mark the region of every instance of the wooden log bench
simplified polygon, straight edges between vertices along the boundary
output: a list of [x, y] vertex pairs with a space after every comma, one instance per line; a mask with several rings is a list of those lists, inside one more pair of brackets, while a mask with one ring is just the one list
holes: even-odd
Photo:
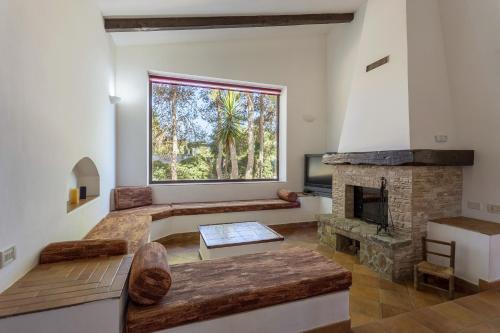
[[[40, 263], [0, 296], [0, 331], [8, 330], [48, 332], [63, 331], [70, 326], [73, 332], [99, 331], [120, 332], [123, 324], [121, 315], [127, 296], [125, 282], [128, 275], [132, 256], [142, 246], [150, 241], [150, 230], [153, 222], [174, 216], [180, 216], [297, 208], [301, 202], [292, 202], [279, 199], [154, 205], [148, 189], [140, 188], [138, 192], [128, 190], [129, 196], [138, 193], [148, 198], [125, 198], [129, 201], [124, 208], [110, 213], [81, 240], [49, 244], [40, 254]], [[348, 327], [348, 288], [351, 278], [349, 272], [318, 254], [313, 255], [306, 249], [307, 256], [293, 251], [275, 255], [271, 254], [224, 259], [214, 268], [210, 263], [202, 263], [172, 266], [174, 286], [161, 304], [149, 308], [152, 312], [146, 311], [148, 307], [140, 309], [131, 305], [128, 318], [129, 332], [152, 331], [141, 326], [137, 328], [133, 318], [155, 314], [156, 318], [164, 318], [164, 313], [182, 313], [181, 294], [186, 291], [184, 304], [197, 304], [200, 312], [194, 313], [195, 307], [173, 322], [159, 319], [160, 326], [153, 326], [155, 330], [170, 330], [170, 326], [189, 327], [188, 333], [197, 322], [221, 318], [240, 321], [244, 311], [256, 311], [255, 316], [266, 317], [267, 309], [272, 309], [283, 322], [288, 313], [299, 313], [313, 309], [324, 314], [318, 317], [311, 312], [307, 317], [323, 319], [307, 325], [322, 323], [332, 319], [331, 310], [325, 312], [323, 304], [342, 303], [343, 311], [333, 311], [339, 315], [337, 323]], [[91, 323], [83, 317], [96, 318]], [[218, 332], [223, 327], [217, 322]], [[223, 285], [229, 288], [223, 293]], [[106, 245], [99, 249], [101, 242]]]
[[350, 330], [348, 289], [351, 284], [351, 273], [343, 267], [314, 251], [298, 248], [285, 250], [170, 266], [173, 286], [158, 304], [145, 306], [129, 301], [126, 319], [126, 332], [131, 333], [162, 332], [222, 332], [237, 331], [241, 333], [248, 332], [302, 332], [314, 329], [327, 327], [334, 332], [346, 332]]
[[258, 332], [305, 332], [318, 329], [339, 333], [348, 332], [350, 328], [349, 305], [349, 293], [352, 277], [350, 272], [331, 260], [314, 251], [298, 248], [171, 266], [172, 287], [158, 304], [146, 306], [138, 305], [129, 300], [126, 308], [127, 287], [126, 282], [132, 259], [130, 255], [78, 260], [39, 265], [0, 296], [0, 332], [36, 332], [45, 333], [70, 331], [75, 333], [94, 332], [122, 333], [124, 326], [126, 332], [204, 333], [237, 331], [241, 333]]
[[[112, 211], [85, 236], [83, 240], [124, 240], [128, 242], [128, 253], [133, 254], [143, 245], [150, 241], [150, 229], [152, 221], [157, 221], [176, 216], [181, 216], [226, 213], [268, 210], [297, 208], [301, 207], [299, 201], [291, 202], [280, 199], [270, 199], [235, 201], [196, 203], [168, 204], [152, 204], [152, 193], [150, 187], [124, 187], [115, 189], [115, 206], [118, 210]], [[85, 246], [79, 246], [78, 241], [73, 241], [73, 247], [78, 247], [82, 249], [81, 253], [69, 252], [57, 254], [53, 251], [60, 244], [51, 244], [41, 252], [41, 258], [51, 255], [59, 258], [59, 261], [81, 259], [91, 256], [85, 250]]]
[[148, 242], [148, 238], [152, 222], [163, 220], [171, 217], [231, 213], [300, 208], [300, 201], [288, 201], [277, 198], [271, 199], [247, 200], [191, 203], [153, 204], [152, 192], [150, 187], [122, 187], [114, 190], [114, 203], [115, 209], [86, 235], [84, 239], [127, 239], [129, 243], [129, 253], [135, 253], [139, 247]]

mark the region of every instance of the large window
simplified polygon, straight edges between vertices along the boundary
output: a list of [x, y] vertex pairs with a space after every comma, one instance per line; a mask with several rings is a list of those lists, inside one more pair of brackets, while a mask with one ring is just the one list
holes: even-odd
[[279, 101], [281, 89], [267, 88], [244, 85], [223, 83], [219, 81], [184, 79], [151, 75], [149, 80], [150, 102], [150, 183], [196, 182], [249, 181], [260, 181], [277, 180], [279, 176], [279, 132]]

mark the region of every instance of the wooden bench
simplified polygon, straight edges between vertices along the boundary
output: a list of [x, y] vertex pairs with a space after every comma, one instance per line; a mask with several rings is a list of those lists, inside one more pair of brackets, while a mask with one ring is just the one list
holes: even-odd
[[[269, 199], [237, 201], [195, 203], [169, 204], [152, 204], [152, 194], [148, 187], [128, 187], [115, 189], [115, 207], [132, 207], [124, 209], [112, 211], [85, 236], [83, 240], [97, 240], [120, 239], [128, 241], [128, 253], [132, 254], [149, 241], [151, 222], [160, 220], [175, 216], [227, 213], [296, 208], [300, 208], [300, 202], [290, 202], [279, 199]], [[147, 204], [145, 206], [133, 207], [130, 206]], [[82, 253], [80, 258], [85, 258], [86, 254]], [[68, 260], [75, 259], [72, 255]], [[42, 250], [42, 257], [46, 253]]]
[[[151, 221], [157, 221], [176, 216], [229, 213], [255, 211], [300, 208], [300, 202], [290, 202], [279, 199], [244, 200], [236, 201], [213, 202], [195, 203], [152, 204], [152, 193], [149, 187], [126, 187], [115, 189], [115, 207], [121, 209], [113, 211], [98, 224], [86, 235], [84, 239], [125, 239], [129, 241], [129, 253], [135, 253], [139, 247], [148, 242], [149, 231]], [[137, 207], [132, 207], [136, 205], [140, 205]]]
[[230, 201], [214, 202], [167, 204], [153, 204], [145, 206], [114, 211], [109, 214], [109, 217], [115, 217], [133, 215], [146, 215], [151, 216], [153, 222], [170, 217], [175, 216], [227, 213], [270, 210], [300, 208], [300, 202], [289, 202], [279, 199], [261, 199], [259, 200], [250, 200]]
[[[118, 313], [123, 310], [122, 305], [126, 296], [124, 284], [129, 272], [131, 257], [125, 253], [133, 254], [143, 245], [149, 242], [152, 222], [174, 216], [178, 216], [295, 208], [301, 207], [299, 202], [289, 202], [279, 199], [261, 200], [157, 205], [151, 204], [111, 212], [101, 221], [80, 241], [73, 241], [50, 244], [41, 254], [42, 259], [50, 263], [38, 265], [0, 296], [0, 328], [12, 328], [35, 327], [41, 332], [64, 331], [65, 325], [71, 325], [75, 332], [90, 330], [101, 331], [102, 318], [91, 323], [87, 323], [85, 318], [78, 317], [78, 323], [73, 319], [76, 313], [92, 313], [91, 317], [100, 316], [104, 318], [111, 312], [119, 315], [106, 321], [107, 328], [103, 331], [118, 331], [117, 327], [121, 326], [121, 317]], [[100, 240], [104, 242], [111, 240], [116, 244], [105, 251], [97, 251], [94, 240]], [[150, 198], [136, 200], [132, 198], [131, 205], [150, 203]], [[218, 277], [224, 281], [232, 275], [227, 272]], [[139, 192], [147, 194], [151, 191], [142, 188]], [[120, 253], [124, 255], [109, 256], [109, 253]], [[177, 273], [184, 269], [176, 268]], [[56, 254], [58, 247], [62, 251]], [[134, 190], [127, 192], [133, 195]]]
[[[126, 322], [127, 333], [160, 332], [222, 332], [229, 328], [233, 319], [237, 319], [238, 332], [300, 332], [333, 324], [350, 330], [348, 291], [352, 277], [350, 272], [341, 266], [314, 251], [297, 248], [287, 250], [249, 255], [170, 266], [173, 283], [170, 290], [160, 303], [152, 306], [141, 306], [129, 301]], [[327, 302], [318, 308], [318, 297]], [[249, 319], [252, 323], [248, 328], [242, 323]], [[270, 311], [263, 315], [262, 310]]]
[[69, 332], [79, 333], [90, 332], [108, 332], [121, 333], [123, 305], [126, 300], [126, 283], [132, 260], [132, 255], [125, 255], [68, 261], [38, 265], [0, 295], [0, 332], [36, 332], [40, 333]]

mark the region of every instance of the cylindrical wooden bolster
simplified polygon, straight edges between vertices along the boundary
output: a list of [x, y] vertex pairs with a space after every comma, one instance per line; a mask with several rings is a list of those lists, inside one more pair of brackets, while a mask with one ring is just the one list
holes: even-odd
[[111, 256], [124, 255], [128, 253], [128, 241], [120, 239], [104, 239], [100, 240], [84, 240], [60, 242], [50, 244], [43, 249], [40, 255], [40, 264], [44, 264], [81, 259], [84, 259], [103, 256]]
[[167, 260], [167, 252], [164, 246], [157, 242], [153, 242], [144, 245], [136, 252], [132, 264], [129, 280], [129, 295], [132, 301], [141, 305], [150, 305], [159, 302], [167, 293], [172, 283], [170, 269]]
[[290, 202], [295, 202], [298, 200], [298, 196], [296, 192], [294, 192], [284, 189], [280, 189], [277, 194], [280, 199]]

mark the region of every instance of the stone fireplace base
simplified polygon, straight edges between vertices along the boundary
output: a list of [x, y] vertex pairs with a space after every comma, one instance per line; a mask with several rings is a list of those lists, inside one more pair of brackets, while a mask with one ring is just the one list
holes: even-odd
[[[332, 215], [321, 218], [319, 231], [321, 242], [335, 249], [337, 244], [337, 234], [360, 242], [359, 256], [361, 263], [370, 267], [388, 279], [397, 281], [411, 278], [413, 265], [422, 259], [422, 237], [426, 235], [428, 220], [461, 215], [462, 193], [462, 168], [458, 166], [398, 166], [386, 165], [382, 166], [364, 165], [334, 165], [332, 195], [333, 204]], [[388, 206], [392, 236], [380, 236], [376, 234], [377, 225], [371, 225], [354, 218], [354, 209], [353, 190], [354, 186], [379, 188], [383, 177], [387, 181]]]
[[335, 248], [336, 251], [346, 252], [350, 254], [354, 254], [347, 245], [354, 243], [359, 243], [359, 251], [355, 254], [359, 257], [360, 263], [369, 267], [380, 274], [384, 278], [394, 281], [402, 281], [411, 277], [413, 265], [412, 261], [408, 259], [413, 257], [413, 249], [411, 240], [396, 236], [384, 235], [383, 234], [377, 235], [377, 229], [376, 225], [370, 224], [357, 219], [335, 218], [331, 215], [322, 215], [319, 220], [319, 233], [321, 242]]

